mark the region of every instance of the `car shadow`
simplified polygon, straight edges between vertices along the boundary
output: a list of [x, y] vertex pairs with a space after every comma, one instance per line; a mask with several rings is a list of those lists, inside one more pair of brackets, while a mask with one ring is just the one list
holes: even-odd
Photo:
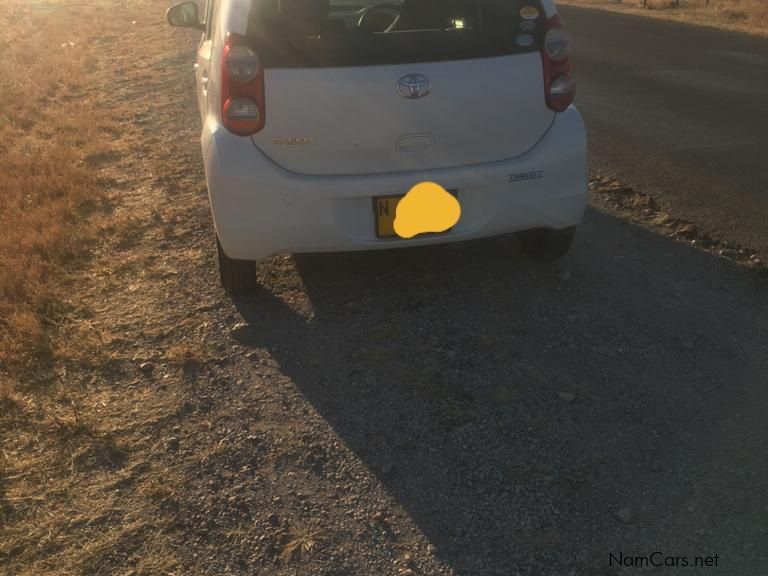
[[279, 297], [270, 288], [282, 280], [267, 276], [261, 293], [234, 303], [247, 325], [236, 337], [245, 348], [265, 348], [340, 438], [376, 476], [435, 547], [436, 556], [460, 575], [497, 574], [615, 574], [619, 569], [608, 553], [692, 555], [718, 554], [727, 561], [727, 574], [757, 573], [766, 568], [764, 523], [768, 476], [764, 455], [768, 434], [766, 389], [768, 298], [754, 274], [714, 256], [590, 209], [570, 258], [570, 279], [560, 265], [538, 265], [524, 260], [509, 238], [399, 251], [293, 256], [306, 299], [303, 306]]

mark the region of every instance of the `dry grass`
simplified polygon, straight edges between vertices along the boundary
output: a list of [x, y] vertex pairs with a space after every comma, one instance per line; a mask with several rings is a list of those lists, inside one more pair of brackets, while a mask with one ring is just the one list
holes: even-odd
[[[110, 358], [111, 338], [71, 301], [66, 285], [78, 286], [76, 279], [104, 230], [120, 226], [107, 213], [109, 201], [99, 172], [117, 160], [119, 124], [111, 119], [127, 111], [105, 109], [100, 66], [106, 36], [117, 37], [146, 6], [136, 2], [127, 7], [100, 0], [85, 3], [73, 0], [8, 0], [0, 3], [0, 204], [0, 567], [0, 573], [19, 576], [128, 573], [147, 576], [177, 573], [177, 554], [170, 548], [166, 522], [158, 512], [153, 486], [173, 486], [169, 469], [158, 471], [134, 455], [138, 443], [120, 417], [129, 411], [114, 406], [108, 387], [99, 387], [93, 372], [87, 377], [77, 369], [97, 365]], [[156, 414], [130, 415], [130, 426], [149, 425]]]
[[313, 551], [322, 533], [319, 527], [312, 522], [307, 524], [299, 524], [291, 528], [289, 532], [289, 539], [282, 549], [281, 556], [284, 562], [289, 562], [294, 559], [301, 559], [305, 557]]
[[0, 561], [31, 549], [46, 547], [52, 536], [15, 523], [20, 519], [36, 520], [48, 504], [56, 509], [56, 495], [67, 488], [59, 485], [54, 493], [44, 496], [51, 475], [72, 476], [70, 471], [77, 463], [84, 464], [101, 450], [99, 435], [81, 417], [74, 403], [51, 388], [46, 396], [34, 389], [32, 374], [46, 374], [40, 368], [52, 364], [52, 333], [63, 309], [56, 288], [62, 270], [79, 260], [93, 237], [87, 218], [103, 199], [98, 181], [83, 159], [104, 145], [101, 130], [106, 124], [93, 121], [93, 110], [82, 102], [89, 88], [87, 70], [94, 65], [90, 51], [81, 49], [92, 41], [95, 30], [76, 25], [87, 9], [13, 0], [0, 4], [0, 54], [0, 187], [0, 435], [3, 459], [0, 475]]
[[584, 6], [628, 13], [635, 13], [657, 18], [666, 19], [763, 36], [768, 36], [768, 3], [764, 0], [647, 0], [587, 0], [558, 0], [558, 4], [566, 4]]
[[84, 48], [92, 42], [97, 28], [81, 26], [79, 18], [88, 9], [15, 1], [0, 4], [0, 21], [14, 23], [0, 30], [0, 153], [0, 363], [8, 374], [39, 362], [50, 352], [47, 328], [52, 321], [48, 312], [55, 306], [55, 283], [59, 270], [81, 257], [94, 235], [87, 224], [88, 216], [102, 201], [102, 191], [97, 178], [85, 159], [107, 147], [105, 131], [110, 128], [110, 122], [87, 105], [88, 71], [94, 64], [92, 52]]
[[198, 341], [185, 341], [172, 346], [166, 352], [165, 357], [168, 361], [176, 364], [190, 366], [188, 365], [201, 364], [205, 361], [207, 354], [202, 342]]

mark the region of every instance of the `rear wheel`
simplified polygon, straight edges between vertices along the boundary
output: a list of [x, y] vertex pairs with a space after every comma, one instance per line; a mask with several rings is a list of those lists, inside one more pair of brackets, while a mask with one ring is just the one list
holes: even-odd
[[257, 287], [256, 266], [256, 262], [249, 260], [238, 260], [228, 257], [224, 252], [217, 236], [217, 246], [219, 270], [221, 283], [224, 289], [228, 294], [233, 296], [246, 294], [254, 291]]
[[559, 230], [547, 229], [542, 228], [523, 231], [517, 233], [517, 238], [521, 246], [523, 251], [528, 257], [541, 262], [548, 262], [553, 261], [565, 255], [570, 248], [574, 238], [575, 231], [575, 227], [571, 227]]

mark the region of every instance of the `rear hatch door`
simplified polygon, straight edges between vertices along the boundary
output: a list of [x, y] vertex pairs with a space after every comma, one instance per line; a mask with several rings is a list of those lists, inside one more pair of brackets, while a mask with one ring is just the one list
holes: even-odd
[[428, 19], [385, 32], [363, 32], [348, 23], [360, 17], [341, 10], [331, 12], [319, 35], [290, 36], [287, 32], [253, 37], [265, 69], [266, 127], [252, 138], [255, 145], [279, 166], [296, 173], [318, 175], [374, 173], [454, 167], [506, 159], [525, 153], [538, 142], [553, 121], [554, 113], [545, 105], [542, 62], [538, 46], [543, 17], [535, 3], [513, 0], [456, 0], [436, 4]]

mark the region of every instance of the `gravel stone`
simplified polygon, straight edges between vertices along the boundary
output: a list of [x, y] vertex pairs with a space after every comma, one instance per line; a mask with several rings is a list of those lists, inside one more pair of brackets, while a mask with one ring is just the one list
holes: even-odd
[[632, 513], [629, 508], [624, 507], [620, 509], [616, 512], [616, 517], [620, 520], [625, 524], [632, 522], [633, 517]]

